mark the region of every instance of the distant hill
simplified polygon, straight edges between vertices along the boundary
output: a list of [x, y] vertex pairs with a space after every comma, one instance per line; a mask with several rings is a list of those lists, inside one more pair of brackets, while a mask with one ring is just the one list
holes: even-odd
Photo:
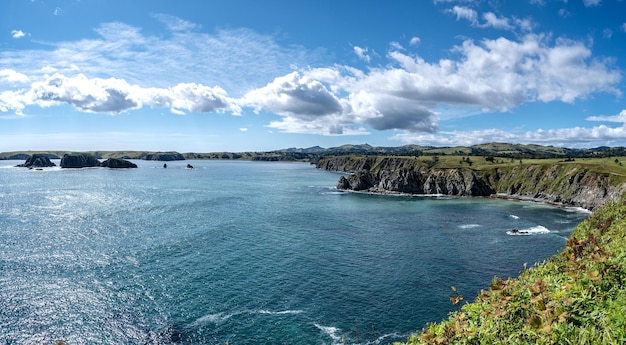
[[[357, 155], [414, 156], [487, 156], [517, 159], [542, 158], [582, 158], [603, 157], [626, 156], [626, 147], [603, 147], [579, 149], [529, 144], [514, 144], [494, 142], [469, 146], [441, 147], [413, 145], [408, 145], [388, 147], [365, 144], [353, 145], [349, 144], [336, 147], [324, 148], [317, 146], [306, 148], [290, 148], [272, 151], [254, 152], [215, 152], [201, 153], [189, 152], [185, 153], [171, 152], [129, 151], [102, 151], [90, 152], [95, 154], [101, 159], [114, 158], [155, 160], [212, 159], [276, 161], [315, 161], [324, 156]], [[52, 159], [59, 158], [70, 151], [15, 151], [0, 153], [0, 159], [9, 159], [24, 160], [29, 156], [36, 153], [46, 154]]]

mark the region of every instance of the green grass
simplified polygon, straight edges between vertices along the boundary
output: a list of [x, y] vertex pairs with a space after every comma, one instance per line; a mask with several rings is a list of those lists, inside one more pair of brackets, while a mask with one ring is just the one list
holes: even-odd
[[[442, 322], [430, 325], [418, 334], [409, 338], [406, 345], [425, 344], [622, 344], [626, 342], [626, 198], [599, 209], [589, 218], [577, 227], [562, 252], [539, 265], [525, 271], [516, 279], [494, 279], [489, 290], [481, 292], [474, 302], [463, 305], [457, 312], [451, 313], [448, 319]], [[454, 302], [460, 292], [452, 292]]]

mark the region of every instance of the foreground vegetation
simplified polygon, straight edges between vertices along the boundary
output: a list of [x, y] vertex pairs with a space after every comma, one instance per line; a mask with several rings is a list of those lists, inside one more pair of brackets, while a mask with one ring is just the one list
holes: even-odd
[[[563, 251], [543, 263], [525, 271], [517, 279], [494, 278], [489, 290], [481, 292], [474, 302], [463, 305], [458, 311], [451, 313], [448, 319], [440, 323], [430, 325], [420, 333], [408, 339], [406, 345], [427, 344], [622, 344], [626, 342], [626, 197], [595, 211], [593, 215], [576, 228]], [[451, 303], [460, 304], [462, 292], [452, 291]]]

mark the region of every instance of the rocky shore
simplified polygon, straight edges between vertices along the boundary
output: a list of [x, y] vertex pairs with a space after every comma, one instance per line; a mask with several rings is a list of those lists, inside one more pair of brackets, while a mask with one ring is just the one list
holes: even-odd
[[491, 168], [473, 169], [469, 167], [457, 168], [434, 168], [414, 158], [337, 156], [322, 158], [315, 164], [318, 168], [330, 171], [351, 173], [347, 176], [341, 176], [337, 184], [337, 189], [384, 194], [439, 194], [455, 196], [490, 196], [547, 202], [560, 205], [579, 207], [592, 210], [611, 200], [618, 200], [626, 190], [626, 185], [614, 183], [609, 174], [598, 174], [578, 164], [536, 164], [495, 166]]

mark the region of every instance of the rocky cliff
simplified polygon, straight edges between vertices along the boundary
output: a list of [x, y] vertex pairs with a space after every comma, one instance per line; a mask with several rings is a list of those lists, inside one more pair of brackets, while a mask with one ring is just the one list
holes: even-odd
[[580, 207], [592, 210], [610, 200], [617, 200], [626, 190], [626, 186], [609, 173], [597, 173], [578, 164], [543, 164], [505, 165], [476, 169], [468, 167], [454, 168], [434, 168], [430, 163], [411, 158], [398, 158], [340, 156], [321, 159], [317, 164], [318, 168], [332, 171], [352, 173], [339, 178], [337, 189], [381, 193], [438, 194], [461, 196], [498, 196], [529, 199]]

